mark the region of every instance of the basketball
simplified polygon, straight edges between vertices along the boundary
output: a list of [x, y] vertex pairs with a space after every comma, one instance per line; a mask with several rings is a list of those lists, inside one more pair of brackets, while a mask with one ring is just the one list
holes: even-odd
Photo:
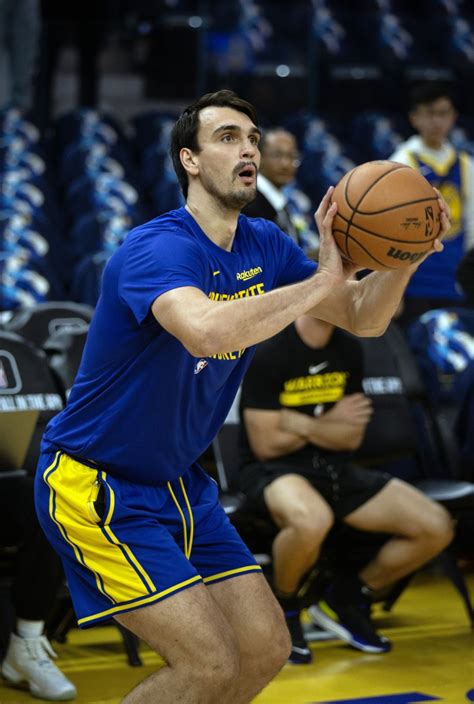
[[440, 210], [435, 192], [429, 182], [416, 169], [391, 161], [371, 161], [360, 165], [348, 172], [337, 184], [332, 196], [332, 201], [337, 203], [338, 208], [333, 224], [333, 233], [337, 244], [344, 257], [361, 267], [376, 270], [400, 269], [415, 263], [431, 249], [433, 241], [439, 234], [441, 229]]

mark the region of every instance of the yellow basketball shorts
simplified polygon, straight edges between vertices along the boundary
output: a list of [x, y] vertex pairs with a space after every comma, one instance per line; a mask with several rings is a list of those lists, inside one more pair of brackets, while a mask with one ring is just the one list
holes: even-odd
[[122, 613], [165, 599], [200, 582], [208, 584], [261, 570], [253, 556], [229, 521], [219, 502], [217, 485], [198, 464], [194, 465], [178, 479], [153, 486], [138, 484], [112, 476], [104, 469], [74, 458], [58, 450], [57, 454], [43, 453], [40, 458], [35, 485], [36, 508], [41, 525], [53, 547], [61, 557], [79, 626], [88, 627]]

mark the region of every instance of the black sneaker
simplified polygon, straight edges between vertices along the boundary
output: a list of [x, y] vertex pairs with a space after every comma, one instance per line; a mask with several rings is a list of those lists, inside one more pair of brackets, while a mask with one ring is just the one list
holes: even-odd
[[336, 596], [335, 590], [328, 589], [323, 600], [316, 605], [309, 607], [308, 611], [314, 623], [346, 642], [355, 648], [367, 653], [385, 653], [391, 651], [391, 644], [389, 640], [377, 633], [370, 617], [370, 599], [361, 592], [354, 601], [342, 600]]
[[288, 661], [295, 664], [307, 664], [312, 662], [312, 654], [305, 639], [300, 619], [300, 612], [296, 610], [285, 612], [285, 617], [288, 629], [290, 633], [292, 645], [291, 653]]

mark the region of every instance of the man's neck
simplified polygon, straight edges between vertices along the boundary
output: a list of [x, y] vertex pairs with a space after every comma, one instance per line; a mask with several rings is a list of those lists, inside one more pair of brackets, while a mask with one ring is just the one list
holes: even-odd
[[435, 151], [439, 151], [440, 150], [446, 145], [446, 141], [444, 140], [438, 141], [428, 140], [424, 138], [421, 138], [421, 140], [423, 147], [429, 150]]
[[230, 210], [225, 208], [215, 199], [208, 194], [203, 195], [201, 193], [199, 198], [188, 195], [185, 207], [197, 223], [208, 238], [218, 246], [228, 251], [231, 251], [237, 226], [240, 210]]
[[313, 349], [319, 349], [323, 348], [329, 343], [334, 331], [334, 326], [324, 321], [316, 319], [309, 315], [305, 315], [296, 319], [295, 324], [296, 331], [303, 342], [309, 347]]

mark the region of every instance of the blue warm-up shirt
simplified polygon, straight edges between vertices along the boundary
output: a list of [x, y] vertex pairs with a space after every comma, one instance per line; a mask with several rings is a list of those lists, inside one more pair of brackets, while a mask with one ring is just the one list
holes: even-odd
[[80, 368], [65, 409], [48, 424], [43, 441], [43, 449], [50, 451], [59, 449], [80, 459], [96, 462], [111, 474], [148, 484], [175, 479], [184, 473], [208, 447], [225, 419], [253, 353], [253, 347], [204, 358], [194, 358], [176, 338], [162, 328], [151, 313], [151, 305], [157, 297], [169, 290], [190, 285], [201, 290], [212, 300], [225, 302], [234, 298], [261, 295], [274, 288], [299, 281], [315, 272], [315, 264], [272, 222], [240, 216], [232, 249], [229, 253], [212, 242], [185, 209], [181, 208], [161, 216], [133, 230], [105, 267], [101, 293], [90, 328]]

